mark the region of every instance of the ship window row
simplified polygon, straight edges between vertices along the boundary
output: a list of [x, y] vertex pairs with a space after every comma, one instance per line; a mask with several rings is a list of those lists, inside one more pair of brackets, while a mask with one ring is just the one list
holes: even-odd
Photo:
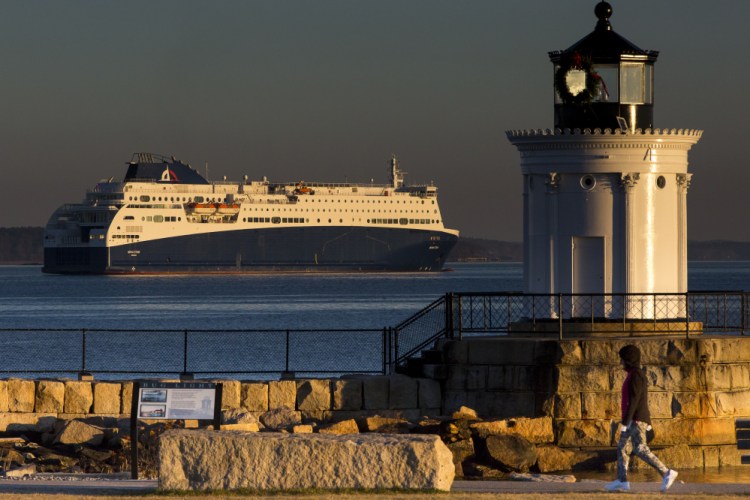
[[146, 216], [142, 217], [142, 221], [159, 223], [166, 222], [176, 222], [181, 221], [181, 217], [173, 216], [168, 216], [156, 215], [154, 216]]
[[[212, 197], [208, 198], [198, 195], [194, 197], [176, 197], [140, 195], [127, 197], [129, 201], [138, 201], [146, 203], [153, 201], [190, 202], [228, 202], [230, 197]], [[405, 201], [395, 200], [352, 200], [342, 199], [343, 203], [385, 203], [408, 204], [424, 204], [425, 200], [414, 201], [414, 200]], [[322, 203], [331, 201], [320, 198], [308, 198], [304, 197], [297, 200], [314, 203], [315, 202]], [[255, 202], [278, 203], [286, 203], [282, 200], [268, 199], [266, 200], [248, 200], [252, 203]], [[435, 204], [435, 200], [431, 200], [431, 204]]]
[[166, 197], [168, 196], [161, 197], [145, 195], [139, 196], [129, 196], [128, 201], [153, 202], [151, 201], [190, 202], [194, 201], [199, 203], [204, 201], [215, 202], [229, 202], [229, 197], [222, 198], [220, 197], [207, 198], [207, 199], [202, 196], [188, 197]]
[[399, 224], [403, 225], [412, 224], [426, 224], [437, 223], [437, 220], [425, 219], [413, 219], [401, 218], [397, 219], [383, 218], [377, 218], [375, 219], [368, 219], [368, 223], [375, 224]]
[[129, 204], [127, 208], [140, 209], [182, 209], [182, 205], [176, 204], [172, 205], [158, 204], [147, 205], [137, 204]]
[[[310, 219], [303, 218], [261, 217], [249, 217], [241, 219], [243, 222], [252, 223], [271, 223], [275, 224], [284, 223], [309, 223]], [[427, 219], [409, 219], [405, 218], [393, 219], [378, 218], [376, 219], [367, 219], [367, 223], [378, 224], [399, 224], [403, 225], [412, 224], [428, 224], [439, 223], [439, 220]], [[321, 223], [321, 219], [317, 218], [317, 223]], [[332, 223], [332, 219], [328, 219], [328, 223]], [[339, 223], [343, 223], [343, 219], [339, 219]]]
[[134, 235], [126, 234], [124, 235], [113, 235], [112, 238], [115, 239], [140, 239], [140, 235]]
[[[348, 209], [339, 210], [329, 209], [291, 209], [290, 207], [289, 211], [320, 212], [327, 212], [360, 213], [360, 212], [365, 213], [429, 213], [429, 210], [387, 210], [377, 209], [369, 210], [361, 209], [363, 210], [355, 209], [350, 210]], [[246, 207], [245, 211], [277, 211], [267, 208], [253, 208], [247, 209]], [[432, 212], [437, 214], [437, 208]], [[287, 211], [287, 209], [285, 208], [280, 211]]]
[[[310, 202], [313, 203], [317, 201], [319, 203], [327, 202], [330, 200], [311, 198], [306, 198], [298, 198], [298, 201]], [[361, 203], [384, 203], [384, 204], [388, 203], [393, 204], [394, 200], [366, 200], [361, 200]], [[410, 200], [408, 201], [404, 200], [403, 204], [423, 204], [426, 202], [424, 200], [418, 201]], [[356, 199], [352, 200], [342, 199], [344, 200], [334, 202], [353, 203], [360, 203], [360, 200]], [[398, 204], [402, 203], [400, 200], [395, 200], [395, 203]], [[431, 204], [435, 204], [435, 200], [431, 200]]]

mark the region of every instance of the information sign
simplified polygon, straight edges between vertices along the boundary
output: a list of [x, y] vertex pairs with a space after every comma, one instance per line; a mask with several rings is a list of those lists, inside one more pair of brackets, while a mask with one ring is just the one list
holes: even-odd
[[216, 402], [216, 384], [199, 382], [177, 383], [142, 382], [139, 388], [137, 418], [146, 419], [183, 419], [210, 420], [214, 419], [214, 409]]
[[214, 429], [220, 429], [221, 413], [222, 384], [203, 382], [170, 382], [136, 381], [133, 386], [131, 413], [131, 479], [138, 479], [138, 420], [212, 420]]

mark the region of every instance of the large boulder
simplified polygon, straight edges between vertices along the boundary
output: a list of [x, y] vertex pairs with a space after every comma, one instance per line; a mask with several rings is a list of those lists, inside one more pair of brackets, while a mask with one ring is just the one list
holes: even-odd
[[470, 440], [461, 440], [447, 444], [448, 447], [452, 454], [455, 468], [455, 475], [459, 478], [464, 476], [463, 466], [464, 462], [474, 458], [475, 452], [473, 442]]
[[539, 444], [554, 443], [554, 436], [552, 418], [548, 417], [530, 418], [521, 417], [495, 421], [481, 422], [472, 424], [471, 428], [476, 431], [479, 438], [485, 438], [490, 435], [512, 434], [519, 435], [523, 437], [532, 443]]
[[258, 418], [253, 413], [241, 408], [234, 408], [230, 409], [222, 410], [221, 415], [221, 424], [249, 424], [258, 423]]
[[526, 472], [537, 462], [538, 456], [535, 446], [523, 437], [512, 434], [505, 435], [492, 435], [487, 437], [486, 444], [487, 453], [491, 459], [502, 467], [507, 470], [514, 471]]
[[41, 413], [59, 413], [63, 412], [64, 406], [65, 387], [64, 382], [52, 380], [38, 380], [36, 388], [36, 396], [35, 411]]
[[161, 436], [159, 455], [159, 481], [161, 489], [174, 490], [221, 490], [244, 489], [261, 490], [336, 489], [431, 489], [449, 491], [454, 477], [454, 468], [451, 453], [437, 436], [415, 435], [367, 435], [343, 436], [319, 434], [289, 434], [271, 433], [249, 434], [174, 429], [166, 432]]
[[54, 444], [69, 445], [79, 445], [96, 446], [100, 445], [103, 441], [105, 434], [103, 429], [77, 420], [72, 420], [65, 423], [60, 431], [54, 439]]
[[35, 396], [35, 382], [31, 380], [11, 378], [7, 382], [7, 389], [8, 409], [11, 412], [26, 413], [34, 412]]
[[268, 429], [274, 431], [291, 428], [291, 427], [302, 423], [300, 413], [289, 408], [285, 407], [281, 407], [269, 411], [261, 415], [260, 418], [261, 423]]
[[122, 387], [120, 383], [97, 382], [93, 384], [93, 412], [96, 414], [119, 414], [121, 410], [121, 393]]
[[346, 420], [334, 423], [321, 428], [320, 428], [319, 432], [322, 434], [359, 434], [359, 429], [357, 423], [353, 418]]
[[65, 391], [64, 412], [71, 414], [85, 414], [90, 412], [93, 404], [93, 393], [91, 383], [86, 381], [69, 381], [65, 381]]
[[589, 460], [595, 459], [596, 454], [583, 451], [576, 451], [563, 449], [553, 445], [546, 445], [537, 447], [538, 458], [537, 465], [540, 472], [543, 473], [573, 470], [576, 466]]

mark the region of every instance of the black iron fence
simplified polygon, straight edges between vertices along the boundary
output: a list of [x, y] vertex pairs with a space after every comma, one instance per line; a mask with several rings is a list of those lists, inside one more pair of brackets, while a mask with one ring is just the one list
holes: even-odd
[[[466, 335], [511, 335], [530, 336], [549, 335], [561, 339], [593, 334], [619, 336], [678, 335], [688, 336], [700, 333], [721, 333], [745, 335], [750, 324], [749, 293], [721, 291], [717, 292], [706, 291], [675, 294], [533, 294], [518, 292], [467, 292], [446, 294], [412, 317], [392, 329], [393, 343], [397, 346], [393, 366], [403, 365], [407, 359], [442, 337], [459, 339]], [[441, 317], [445, 323], [439, 325]]]
[[745, 335], [750, 323], [749, 294], [744, 292], [695, 292], [679, 294], [526, 294], [518, 292], [470, 293], [447, 293], [397, 326], [375, 329], [158, 330], [98, 329], [38, 329], [0, 328], [0, 374], [50, 374], [65, 375], [83, 373], [110, 375], [241, 375], [270, 376], [285, 372], [308, 376], [354, 373], [389, 373], [442, 338], [461, 338], [468, 335], [549, 336], [561, 339], [596, 334], [619, 336], [674, 335], [690, 336], [699, 333], [725, 333]]
[[0, 364], [0, 374], [50, 374], [65, 375], [81, 373], [98, 374], [184, 376], [189, 374], [216, 375], [252, 374], [261, 376], [292, 372], [308, 375], [320, 375], [342, 373], [383, 373], [387, 372], [386, 345], [390, 329], [240, 330], [23, 329], [0, 329], [0, 350], [3, 360]]

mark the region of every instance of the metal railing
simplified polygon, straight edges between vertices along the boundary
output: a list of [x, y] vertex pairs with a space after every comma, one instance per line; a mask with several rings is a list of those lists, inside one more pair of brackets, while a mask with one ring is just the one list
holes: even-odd
[[78, 373], [130, 375], [142, 374], [180, 376], [196, 374], [217, 375], [300, 373], [310, 375], [345, 373], [383, 373], [387, 371], [386, 349], [388, 329], [227, 330], [39, 329], [0, 328], [0, 350], [3, 354], [0, 374], [74, 374]]
[[[750, 324], [749, 293], [738, 291], [701, 292], [652, 294], [530, 294], [519, 292], [466, 292], [446, 294], [407, 320], [392, 329], [393, 343], [397, 347], [393, 359], [394, 368], [405, 364], [406, 360], [440, 338], [462, 339], [464, 335], [501, 335], [512, 336], [549, 335], [559, 339], [579, 337], [583, 335], [600, 334], [615, 336], [681, 335], [688, 337], [698, 333], [727, 333], [745, 335]], [[444, 318], [444, 325], [436, 325], [437, 318]]]
[[444, 295], [396, 326], [377, 329], [160, 330], [134, 329], [54, 329], [0, 328], [1, 374], [74, 374], [79, 373], [133, 375], [220, 375], [293, 373], [312, 376], [351, 373], [391, 373], [442, 338], [455, 339], [477, 335], [546, 336], [562, 339], [593, 335], [624, 336], [683, 335], [687, 338], [698, 333], [727, 333], [745, 335], [750, 324], [749, 294], [744, 292], [695, 292], [679, 294], [526, 294], [518, 292], [461, 292]]

